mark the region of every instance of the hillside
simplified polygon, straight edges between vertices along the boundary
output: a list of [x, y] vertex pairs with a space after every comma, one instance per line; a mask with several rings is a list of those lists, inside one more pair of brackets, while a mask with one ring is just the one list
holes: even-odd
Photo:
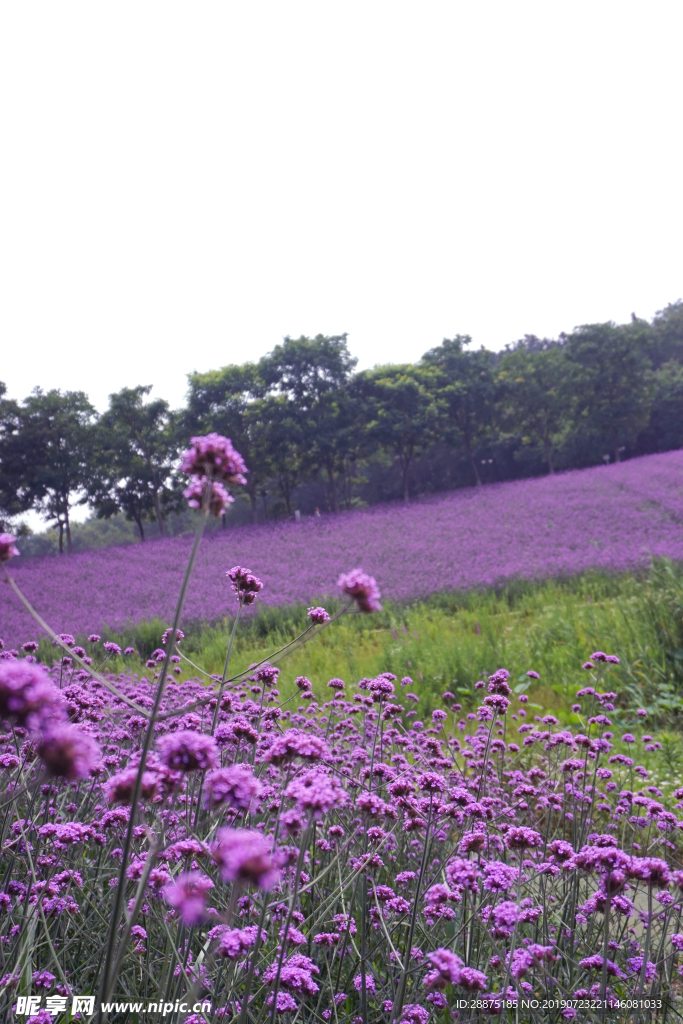
[[[264, 580], [263, 603], [308, 602], [334, 592], [339, 572], [358, 566], [377, 577], [383, 596], [397, 600], [421, 597], [434, 591], [491, 585], [516, 577], [535, 578], [573, 574], [592, 568], [614, 572], [645, 565], [653, 554], [683, 560], [683, 450], [548, 477], [461, 490], [407, 505], [395, 503], [366, 510], [302, 522], [250, 527], [212, 534], [203, 540], [183, 619], [213, 621], [234, 610], [233, 596], [223, 574], [234, 564], [246, 565]], [[81, 633], [106, 630], [154, 616], [170, 621], [192, 538], [185, 536], [134, 546], [112, 547], [65, 557], [52, 556], [12, 561], [11, 571], [19, 585], [54, 630]], [[37, 628], [6, 585], [0, 589], [0, 634], [8, 645], [16, 645], [39, 634]]]

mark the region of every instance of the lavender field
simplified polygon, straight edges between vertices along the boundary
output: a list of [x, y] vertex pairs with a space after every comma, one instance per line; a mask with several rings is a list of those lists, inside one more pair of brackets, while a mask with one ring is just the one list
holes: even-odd
[[[185, 611], [185, 620], [215, 620], [232, 611], [235, 602], [224, 572], [234, 564], [248, 565], [265, 583], [260, 599], [267, 604], [308, 602], [334, 592], [338, 574], [359, 564], [377, 579], [384, 597], [397, 600], [425, 596], [435, 591], [485, 586], [516, 578], [538, 578], [579, 573], [590, 568], [617, 573], [646, 564], [652, 555], [683, 559], [683, 450], [555, 476], [458, 491], [406, 506], [395, 504], [304, 522], [242, 528], [215, 534], [203, 540]], [[13, 559], [11, 574], [54, 630], [87, 633], [153, 617], [170, 619], [192, 538], [180, 537], [137, 546], [113, 547], [62, 558]], [[6, 586], [0, 589], [0, 636], [14, 646], [37, 633], [35, 625]]]

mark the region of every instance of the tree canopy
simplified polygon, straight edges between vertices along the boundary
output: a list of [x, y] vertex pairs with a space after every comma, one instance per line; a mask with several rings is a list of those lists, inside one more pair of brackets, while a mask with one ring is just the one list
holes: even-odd
[[174, 468], [191, 435], [215, 431], [230, 437], [249, 468], [242, 501], [231, 506], [227, 520], [256, 522], [320, 508], [331, 513], [390, 498], [408, 500], [418, 494], [612, 461], [683, 446], [683, 301], [660, 310], [650, 323], [633, 316], [628, 324], [585, 324], [553, 340], [528, 335], [498, 353], [474, 347], [470, 336], [457, 334], [430, 349], [415, 363], [391, 364], [358, 371], [345, 335], [286, 338], [262, 359], [189, 375], [186, 406], [175, 411], [147, 385], [125, 388], [110, 397], [108, 409], [99, 417], [84, 393], [34, 390], [24, 401], [11, 400], [0, 382], [0, 518], [6, 527], [32, 507], [58, 528], [60, 550], [72, 548], [70, 509], [85, 502], [100, 519], [120, 515], [136, 524], [141, 540], [148, 529], [163, 536], [171, 517], [183, 508], [184, 481]]

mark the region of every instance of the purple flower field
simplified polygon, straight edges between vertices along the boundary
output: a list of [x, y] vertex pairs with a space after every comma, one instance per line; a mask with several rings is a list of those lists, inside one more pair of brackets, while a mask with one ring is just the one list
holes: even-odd
[[[234, 610], [234, 596], [224, 572], [236, 563], [250, 567], [265, 583], [260, 599], [267, 604], [309, 602], [335, 592], [338, 575], [358, 565], [376, 577], [384, 598], [397, 599], [425, 596], [434, 591], [491, 585], [515, 577], [536, 578], [578, 573], [589, 568], [618, 572], [646, 564], [651, 555], [683, 559], [683, 451], [676, 451], [544, 478], [457, 491], [405, 506], [395, 504], [304, 522], [242, 528], [209, 535], [202, 542], [185, 610], [185, 620], [214, 620]], [[11, 570], [18, 584], [55, 631], [87, 632], [154, 617], [171, 618], [192, 538], [182, 537], [152, 543], [108, 548], [61, 558], [56, 556], [12, 561]], [[7, 587], [0, 588], [0, 635], [13, 646], [36, 634], [36, 626]]]

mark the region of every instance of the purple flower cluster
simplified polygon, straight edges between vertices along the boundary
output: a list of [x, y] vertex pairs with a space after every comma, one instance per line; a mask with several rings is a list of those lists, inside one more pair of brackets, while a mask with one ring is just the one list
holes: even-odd
[[165, 899], [178, 913], [185, 924], [190, 927], [198, 925], [204, 920], [207, 894], [214, 886], [213, 880], [200, 872], [184, 872], [163, 888], [163, 894]]
[[251, 767], [245, 764], [238, 763], [226, 768], [219, 768], [207, 774], [204, 784], [203, 799], [205, 808], [213, 810], [221, 806], [225, 806], [241, 812], [254, 810], [256, 806], [264, 788]]
[[233, 589], [237, 595], [239, 600], [245, 605], [251, 605], [255, 600], [257, 595], [263, 588], [263, 584], [250, 570], [236, 566], [226, 572], [226, 576], [231, 580]]
[[248, 472], [243, 459], [234, 448], [230, 439], [215, 433], [204, 436], [191, 438], [190, 447], [183, 455], [179, 467], [180, 471], [195, 478], [202, 479], [206, 478], [231, 484], [246, 484], [244, 473]]
[[7, 533], [0, 533], [0, 563], [8, 561], [11, 558], [19, 555], [19, 551], [16, 547], [16, 539], [14, 536]]
[[273, 857], [272, 842], [258, 831], [224, 827], [217, 832], [217, 841], [213, 848], [212, 855], [218, 865], [221, 879], [225, 882], [250, 882], [266, 890], [272, 889], [279, 877], [280, 871]]
[[370, 613], [381, 610], [379, 589], [374, 578], [366, 574], [360, 569], [355, 569], [350, 572], [340, 576], [337, 584], [344, 594], [352, 598], [361, 612]]
[[162, 762], [172, 770], [186, 772], [214, 768], [218, 762], [218, 750], [215, 740], [210, 736], [190, 730], [184, 730], [162, 736], [157, 743], [157, 749]]
[[[264, 662], [224, 684], [222, 677], [170, 682], [159, 695], [156, 679], [123, 672], [95, 678], [74, 659], [47, 669], [17, 652], [0, 666], [3, 731], [0, 735], [0, 768], [7, 811], [3, 852], [9, 865], [0, 896], [3, 953], [12, 971], [28, 941], [26, 907], [38, 907], [57, 946], [59, 960], [43, 942], [32, 947], [33, 988], [57, 992], [58, 970], [79, 986], [85, 962], [68, 935], [80, 932], [95, 949], [106, 949], [106, 926], [118, 898], [129, 915], [130, 943], [121, 962], [123, 991], [157, 977], [168, 968], [168, 942], [175, 951], [174, 975], [209, 991], [229, 992], [222, 1019], [238, 1016], [243, 1004], [256, 1016], [318, 1013], [324, 1021], [362, 1016], [362, 1007], [397, 1021], [424, 1024], [467, 998], [484, 1013], [500, 1013], [501, 1003], [542, 990], [554, 999], [628, 999], [645, 990], [658, 998], [682, 962], [683, 938], [678, 925], [683, 898], [682, 790], [653, 772], [646, 747], [653, 746], [634, 707], [604, 685], [615, 656], [593, 657], [592, 676], [580, 692], [582, 733], [564, 726], [559, 716], [522, 708], [482, 720], [455, 703], [452, 691], [423, 723], [397, 701], [398, 679], [389, 671], [370, 678], [311, 682], [301, 675], [289, 700], [275, 689], [279, 669]], [[508, 701], [509, 673], [503, 668], [486, 677], [487, 700]], [[149, 714], [158, 696], [159, 715], [148, 733]], [[169, 633], [151, 661], [166, 655]], [[62, 641], [78, 657], [73, 635]], [[515, 728], [520, 743], [506, 742]]]
[[8, 719], [23, 727], [35, 729], [64, 720], [66, 716], [65, 707], [60, 693], [41, 665], [30, 664], [26, 659], [8, 659], [0, 662], [0, 718]]

